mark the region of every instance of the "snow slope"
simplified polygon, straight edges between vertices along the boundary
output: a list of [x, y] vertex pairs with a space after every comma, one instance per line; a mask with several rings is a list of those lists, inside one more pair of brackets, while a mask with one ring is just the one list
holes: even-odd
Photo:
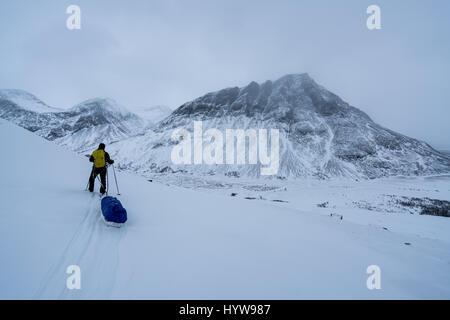
[[[120, 199], [130, 214], [128, 224], [120, 229], [107, 227], [100, 219], [99, 197], [83, 191], [90, 168], [86, 158], [70, 152], [25, 130], [0, 119], [0, 235], [0, 298], [75, 299], [143, 298], [152, 299], [205, 299], [228, 298], [241, 299], [354, 298], [368, 299], [391, 298], [450, 298], [450, 241], [439, 234], [448, 234], [450, 219], [435, 217], [423, 217], [442, 226], [433, 238], [397, 231], [387, 231], [370, 224], [362, 214], [359, 222], [335, 219], [317, 209], [286, 206], [282, 203], [249, 200], [152, 183], [134, 175], [117, 172], [122, 194]], [[66, 290], [66, 268], [73, 264], [81, 266], [82, 290]], [[366, 289], [366, 268], [374, 263], [382, 269], [382, 290]], [[342, 186], [334, 192], [346, 192]], [[405, 241], [413, 244], [405, 247]]]

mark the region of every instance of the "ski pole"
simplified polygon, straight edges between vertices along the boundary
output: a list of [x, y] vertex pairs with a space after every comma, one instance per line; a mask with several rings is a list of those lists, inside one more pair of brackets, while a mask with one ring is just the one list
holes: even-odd
[[117, 195], [120, 195], [120, 193], [117, 180], [116, 176], [115, 169], [114, 165], [112, 165], [114, 174], [115, 182], [117, 191]]
[[93, 165], [91, 172], [90, 178], [89, 178], [86, 186], [85, 191], [87, 191], [89, 186], [91, 177], [94, 175], [94, 167]]
[[106, 194], [108, 197], [109, 187], [109, 177], [108, 170], [108, 166], [106, 166]]

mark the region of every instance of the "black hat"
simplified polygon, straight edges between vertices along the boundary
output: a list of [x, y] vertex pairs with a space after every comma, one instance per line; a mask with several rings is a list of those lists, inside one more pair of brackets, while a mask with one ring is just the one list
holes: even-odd
[[98, 149], [104, 150], [105, 148], [105, 144], [104, 143], [100, 143]]

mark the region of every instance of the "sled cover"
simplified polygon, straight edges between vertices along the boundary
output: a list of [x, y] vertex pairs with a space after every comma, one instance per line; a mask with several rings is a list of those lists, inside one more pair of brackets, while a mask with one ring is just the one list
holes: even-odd
[[127, 211], [123, 207], [121, 203], [117, 198], [108, 196], [101, 199], [101, 208], [103, 216], [105, 221], [120, 224], [124, 224], [127, 220]]

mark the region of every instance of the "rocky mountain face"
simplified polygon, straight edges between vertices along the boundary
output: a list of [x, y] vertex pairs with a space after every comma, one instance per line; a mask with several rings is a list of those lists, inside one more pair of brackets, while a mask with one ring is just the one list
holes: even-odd
[[277, 178], [314, 176], [321, 178], [342, 177], [361, 178], [374, 178], [395, 175], [419, 175], [438, 174], [450, 171], [450, 157], [435, 150], [426, 143], [410, 138], [385, 128], [373, 122], [367, 114], [345, 102], [337, 96], [316, 83], [308, 74], [294, 74], [285, 76], [275, 81], [267, 81], [261, 84], [254, 82], [243, 88], [234, 87], [207, 94], [181, 106], [158, 124], [155, 130], [129, 140], [125, 143], [119, 142], [112, 145], [112, 151], [124, 166], [143, 172], [181, 172], [189, 174], [208, 175], [259, 176], [259, 165], [174, 165], [170, 157], [174, 144], [170, 134], [177, 128], [184, 128], [192, 132], [194, 121], [203, 121], [203, 131], [214, 127], [224, 132], [226, 129], [271, 128], [278, 129], [280, 133], [280, 163]]
[[[98, 146], [99, 142], [109, 143], [127, 138], [143, 132], [146, 123], [138, 116], [128, 111], [119, 105], [112, 99], [98, 98], [85, 101], [67, 110], [63, 110], [49, 107], [37, 98], [25, 92], [14, 96], [9, 95], [8, 92], [3, 91], [0, 95], [0, 117], [13, 122], [45, 138], [78, 152], [86, 152]], [[40, 106], [40, 108], [28, 108], [32, 104]]]

